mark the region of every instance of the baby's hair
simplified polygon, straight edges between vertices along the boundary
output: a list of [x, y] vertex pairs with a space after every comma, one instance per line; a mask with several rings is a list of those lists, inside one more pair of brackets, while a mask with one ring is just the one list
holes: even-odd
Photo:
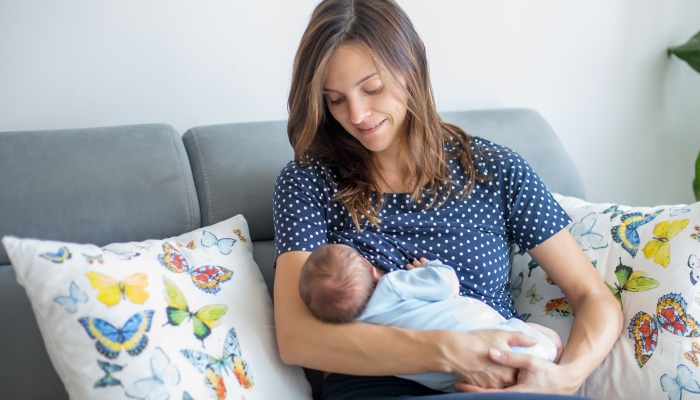
[[318, 248], [309, 256], [304, 265], [300, 276], [299, 289], [302, 298], [314, 315], [321, 320], [333, 323], [348, 323], [354, 321], [362, 312], [373, 290], [374, 282], [371, 274], [364, 263], [365, 261], [360, 254], [349, 246], [337, 244], [327, 244]]

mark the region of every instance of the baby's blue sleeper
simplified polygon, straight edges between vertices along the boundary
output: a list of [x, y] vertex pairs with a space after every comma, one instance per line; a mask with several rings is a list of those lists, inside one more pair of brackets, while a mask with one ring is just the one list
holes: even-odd
[[[435, 260], [427, 262], [422, 268], [394, 271], [383, 276], [378, 283], [364, 310], [358, 320], [364, 322], [413, 329], [439, 329], [463, 332], [492, 329], [519, 331], [538, 340], [538, 344], [531, 347], [512, 347], [511, 351], [530, 355], [553, 361], [556, 356], [556, 348], [550, 339], [517, 318], [506, 319], [491, 307], [476, 299], [459, 295], [459, 281], [453, 268]], [[418, 382], [430, 388], [447, 392], [454, 392], [454, 384], [458, 382], [454, 375], [436, 372], [418, 375], [400, 376]]]

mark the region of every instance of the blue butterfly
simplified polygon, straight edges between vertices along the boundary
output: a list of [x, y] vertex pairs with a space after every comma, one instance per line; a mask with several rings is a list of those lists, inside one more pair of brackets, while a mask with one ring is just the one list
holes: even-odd
[[607, 248], [608, 246], [607, 240], [599, 233], [591, 232], [597, 220], [597, 214], [593, 212], [580, 219], [580, 221], [573, 224], [569, 230], [584, 251], [595, 249]]
[[169, 393], [166, 386], [175, 386], [179, 384], [180, 380], [180, 375], [178, 369], [173, 365], [171, 365], [170, 360], [160, 347], [156, 347], [151, 357], [150, 362], [152, 375], [151, 377], [139, 380], [132, 384], [125, 392], [126, 396], [131, 398], [152, 400], [153, 399], [169, 399]]
[[106, 373], [104, 377], [95, 382], [94, 388], [104, 388], [110, 386], [122, 386], [121, 381], [113, 377], [112, 378], [112, 373], [121, 371], [125, 367], [114, 364], [112, 364], [98, 360], [97, 361], [98, 366]]
[[670, 207], [671, 212], [669, 216], [674, 217], [690, 212], [691, 210], [684, 205], [680, 205], [681, 206]]
[[692, 379], [692, 373], [688, 367], [683, 364], [679, 364], [676, 369], [677, 373], [677, 378], [671, 378], [668, 374], [663, 374], [660, 379], [661, 384], [663, 391], [669, 393], [669, 400], [681, 400], [683, 390], [696, 394], [700, 392], [700, 384], [694, 379]]
[[212, 233], [207, 231], [203, 231], [203, 238], [201, 239], [201, 243], [204, 247], [208, 247], [217, 246], [221, 254], [226, 255], [230, 254], [233, 246], [236, 242], [236, 240], [232, 238], [223, 238], [219, 239]]
[[140, 253], [131, 251], [117, 251], [107, 248], [103, 248], [102, 250], [106, 253], [112, 254], [116, 256], [121, 260], [129, 260], [132, 258], [140, 256]]
[[601, 214], [604, 214], [611, 213], [610, 220], [611, 221], [616, 217], [625, 213], [625, 211], [619, 209], [620, 205], [614, 205], [601, 212]]
[[96, 348], [99, 352], [109, 359], [115, 359], [119, 354], [123, 345], [127, 353], [133, 356], [140, 354], [146, 346], [148, 342], [148, 337], [144, 334], [150, 330], [154, 310], [146, 310], [135, 314], [124, 324], [123, 328], [119, 329], [115, 328], [112, 324], [98, 318], [85, 317], [78, 320], [84, 327], [88, 335], [93, 339], [97, 339]]
[[641, 226], [650, 222], [665, 210], [661, 209], [652, 214], [643, 214], [640, 212], [625, 214], [620, 218], [621, 224], [612, 227], [611, 232], [613, 240], [619, 244], [634, 257], [636, 256], [640, 242], [640, 238], [637, 229]]
[[71, 254], [67, 247], [62, 247], [55, 253], [47, 252], [39, 254], [39, 258], [40, 257], [58, 264], [62, 263], [66, 260], [71, 258]]
[[531, 277], [531, 274], [534, 269], [540, 266], [539, 265], [535, 260], [534, 260], [530, 260], [532, 261], [528, 262], [528, 277]]
[[517, 318], [524, 322], [525, 322], [533, 315], [530, 313], [524, 313], [519, 315], [518, 314]]
[[54, 299], [54, 301], [63, 306], [70, 313], [75, 314], [77, 311], [78, 303], [87, 303], [88, 299], [88, 295], [83, 291], [72, 281], [69, 290], [70, 296], [59, 296]]

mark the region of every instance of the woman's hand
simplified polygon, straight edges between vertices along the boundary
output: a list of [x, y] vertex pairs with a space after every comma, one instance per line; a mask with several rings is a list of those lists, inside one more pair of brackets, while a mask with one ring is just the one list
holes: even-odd
[[489, 358], [495, 363], [517, 369], [517, 375], [515, 384], [504, 389], [487, 389], [483, 386], [471, 384], [467, 382], [457, 383], [454, 388], [459, 392], [487, 392], [498, 391], [531, 392], [561, 394], [574, 394], [578, 389], [585, 378], [574, 373], [566, 366], [557, 364], [535, 357], [510, 351], [498, 350], [494, 348], [489, 351]]
[[456, 388], [472, 389], [463, 391], [482, 391], [486, 388], [491, 389], [501, 389], [515, 385], [518, 380], [518, 367], [494, 361], [490, 355], [488, 349], [500, 350], [502, 353], [509, 352], [511, 346], [531, 346], [537, 344], [536, 340], [520, 332], [497, 330], [482, 330], [465, 333], [450, 332], [453, 340], [446, 341], [447, 351], [445, 356], [452, 365], [448, 370], [461, 381]]

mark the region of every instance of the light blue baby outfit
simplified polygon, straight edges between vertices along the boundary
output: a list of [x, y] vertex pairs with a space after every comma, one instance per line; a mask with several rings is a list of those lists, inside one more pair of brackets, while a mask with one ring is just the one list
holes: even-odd
[[[506, 319], [491, 307], [480, 301], [472, 298], [459, 296], [459, 281], [453, 268], [435, 260], [427, 262], [422, 268], [395, 271], [382, 276], [358, 321], [376, 324], [423, 330], [439, 329], [463, 332], [492, 329], [522, 332], [529, 336], [538, 340], [539, 344], [529, 347], [511, 347], [512, 351], [554, 361], [557, 349], [550, 339], [517, 318]], [[451, 374], [435, 372], [426, 374], [402, 376], [434, 389], [454, 393], [454, 384], [459, 381]]]

